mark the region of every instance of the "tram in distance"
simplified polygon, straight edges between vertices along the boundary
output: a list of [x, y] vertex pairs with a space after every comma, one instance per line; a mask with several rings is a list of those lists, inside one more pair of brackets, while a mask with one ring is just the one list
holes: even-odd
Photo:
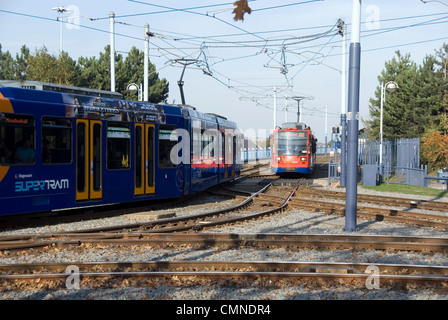
[[[156, 199], [180, 197], [193, 194], [225, 181], [231, 180], [240, 175], [240, 135], [235, 123], [223, 117], [199, 112], [191, 107], [122, 100], [121, 95], [112, 92], [41, 83], [29, 85], [27, 89], [19, 87], [25, 84], [0, 81], [0, 215], [8, 215]], [[216, 148], [209, 147], [213, 142]]]
[[299, 122], [287, 122], [276, 128], [273, 133], [272, 139], [273, 145], [271, 159], [271, 172], [279, 175], [296, 174], [311, 174], [315, 168], [316, 156], [316, 146], [317, 140], [314, 136], [310, 128], [303, 123]]

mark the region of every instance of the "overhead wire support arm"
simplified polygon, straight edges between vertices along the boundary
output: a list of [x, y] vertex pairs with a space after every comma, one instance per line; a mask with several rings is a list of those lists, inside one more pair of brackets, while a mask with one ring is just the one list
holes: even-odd
[[184, 83], [183, 78], [185, 71], [186, 67], [189, 65], [199, 62], [199, 60], [195, 59], [175, 59], [174, 61], [175, 63], [179, 63], [183, 65], [183, 70], [181, 74], [181, 76], [178, 82], [179, 90], [180, 88], [181, 101], [184, 106], [185, 104], [185, 98], [183, 88]]

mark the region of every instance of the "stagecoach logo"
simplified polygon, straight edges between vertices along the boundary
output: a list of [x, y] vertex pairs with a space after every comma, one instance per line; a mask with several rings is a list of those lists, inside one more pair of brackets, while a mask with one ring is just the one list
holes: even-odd
[[58, 180], [35, 180], [17, 181], [15, 184], [15, 192], [37, 191], [46, 190], [54, 190], [69, 189], [69, 179], [60, 179]]

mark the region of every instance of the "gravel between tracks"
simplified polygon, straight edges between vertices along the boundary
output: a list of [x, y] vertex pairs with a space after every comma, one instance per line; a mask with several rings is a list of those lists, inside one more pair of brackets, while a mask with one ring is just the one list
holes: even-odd
[[[0, 299], [9, 300], [33, 299], [90, 300], [144, 300], [163, 299], [176, 300], [180, 299], [191, 300], [229, 299], [248, 300], [255, 299], [260, 300], [268, 299], [283, 300], [288, 299], [370, 300], [409, 299], [424, 300], [433, 299], [448, 300], [448, 288], [434, 290], [432, 287], [420, 288], [405, 285], [393, 289], [383, 288], [370, 290], [364, 287], [353, 287], [343, 284], [311, 283], [307, 284], [265, 288], [267, 287], [250, 286], [237, 288], [228, 286], [208, 285], [191, 285], [183, 287], [165, 286], [151, 287], [111, 288], [70, 290], [66, 289], [55, 290], [10, 290], [2, 286]], [[207, 260], [225, 260], [310, 261], [383, 263], [437, 265], [448, 265], [448, 258], [447, 254], [375, 251], [329, 250], [308, 250], [290, 251], [283, 249], [266, 250], [244, 249], [219, 250], [215, 248], [200, 250], [190, 250], [186, 248], [170, 249], [157, 249], [149, 247], [126, 247], [110, 246], [94, 247], [86, 245], [70, 250], [52, 248], [45, 251], [19, 255], [15, 254], [0, 253], [0, 263], [67, 262], [96, 261]], [[210, 229], [205, 232], [265, 233], [332, 234], [343, 234], [344, 221], [343, 217], [291, 209], [286, 212], [260, 220]], [[384, 221], [374, 222], [358, 219], [359, 234], [422, 236], [447, 237], [447, 233], [429, 228], [407, 226]], [[204, 199], [198, 198], [190, 207], [176, 210], [177, 214], [193, 214], [213, 209], [213, 206], [218, 206], [217, 200], [207, 195], [205, 204], [200, 202]], [[5, 234], [55, 232], [55, 226], [31, 228], [0, 233]], [[104, 221], [96, 220], [89, 222], [79, 222], [58, 226], [59, 229], [87, 228], [86, 223], [93, 223], [96, 228]], [[127, 218], [107, 218], [107, 223], [123, 223]], [[367, 192], [360, 187], [359, 193]], [[389, 196], [401, 196], [396, 193]]]

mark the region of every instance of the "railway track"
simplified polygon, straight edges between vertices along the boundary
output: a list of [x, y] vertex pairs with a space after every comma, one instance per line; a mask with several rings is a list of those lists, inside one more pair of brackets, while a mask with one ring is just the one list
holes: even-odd
[[[343, 234], [235, 233], [197, 232], [221, 224], [235, 223], [281, 212], [289, 206], [304, 208], [304, 203], [310, 203], [310, 199], [302, 199], [306, 190], [298, 180], [289, 180], [293, 185], [289, 187], [274, 185], [274, 179], [257, 177], [270, 182], [255, 193], [245, 189], [244, 182], [213, 191], [241, 199], [239, 205], [196, 215], [188, 218], [174, 218], [151, 222], [57, 233], [0, 236], [0, 251], [10, 257], [64, 251], [83, 252], [87, 247], [93, 250], [109, 247], [124, 250], [137, 247], [154, 251], [158, 250], [191, 251], [209, 249], [218, 252], [229, 249], [272, 250], [282, 248], [288, 251], [316, 250], [321, 251], [349, 250], [354, 252], [361, 251], [404, 252], [442, 255], [448, 253], [448, 238], [438, 237], [416, 237]], [[341, 262], [337, 263], [315, 262], [249, 261], [165, 261], [158, 261], [35, 263], [13, 263], [0, 265], [0, 278], [3, 288], [22, 290], [26, 288], [64, 288], [74, 273], [66, 268], [76, 266], [81, 287], [86, 288], [142, 285], [155, 286], [162, 284], [174, 285], [211, 284], [237, 286], [251, 283], [262, 286], [300, 284], [316, 281], [333, 281], [335, 285], [342, 284], [364, 288], [371, 279], [379, 280], [382, 286], [401, 284], [414, 284], [445, 289], [448, 284], [448, 265], [423, 265]], [[340, 204], [333, 202], [331, 207], [326, 208], [316, 194], [308, 210], [336, 213]]]
[[[358, 202], [366, 203], [370, 203], [379, 205], [398, 206], [410, 209], [418, 209], [438, 211], [443, 211], [448, 212], [448, 202], [441, 202], [411, 198], [389, 197], [362, 194], [358, 194], [357, 197]], [[321, 198], [328, 199], [341, 200], [345, 201], [346, 196], [345, 193], [336, 191], [314, 189], [309, 187], [301, 186], [299, 190], [301, 195], [305, 195], [312, 198]]]
[[[201, 196], [203, 192], [176, 199], [160, 199], [155, 201], [151, 201], [124, 203], [119, 203], [110, 205], [98, 206], [89, 206], [78, 208], [74, 208], [63, 210], [58, 210], [11, 216], [0, 216], [0, 229], [32, 227], [44, 225], [67, 223], [75, 222], [80, 220], [93, 219], [121, 216], [125, 214], [134, 214], [142, 212], [158, 210], [169, 208], [174, 209], [192, 201]], [[247, 179], [261, 177], [261, 173], [270, 163], [260, 163], [253, 165], [248, 165], [234, 181], [238, 181]], [[274, 179], [276, 177], [270, 176]]]
[[[283, 210], [287, 207], [289, 201], [296, 191], [300, 183], [297, 179], [293, 188], [287, 192], [282, 202], [277, 205], [266, 210], [266, 203], [255, 203], [254, 199], [260, 194], [264, 192], [271, 187], [272, 181], [257, 192], [253, 194], [248, 192], [248, 196], [243, 199], [238, 205], [189, 216], [164, 219], [140, 223], [117, 225], [106, 227], [85, 229], [65, 232], [56, 234], [38, 235], [28, 237], [29, 241], [24, 243], [21, 236], [6, 236], [0, 237], [0, 250], [10, 250], [25, 249], [28, 243], [30, 247], [36, 247], [41, 245], [36, 243], [35, 239], [43, 240], [58, 237], [69, 237], [69, 234], [84, 234], [91, 235], [96, 238], [100, 234], [108, 233], [137, 232], [144, 232], [161, 233], [187, 231], [197, 231], [206, 228], [224, 224], [235, 223], [241, 221], [255, 219], [265, 216], [270, 215]], [[15, 241], [22, 241], [18, 243]]]
[[[443, 211], [448, 212], [448, 203], [422, 200], [374, 196], [368, 195], [360, 195], [358, 199], [360, 203], [368, 202], [370, 205], [357, 205], [357, 216], [372, 221], [388, 221], [418, 226], [431, 227], [444, 230], [448, 229], [448, 216], [411, 211], [421, 209]], [[345, 194], [340, 192], [323, 191], [301, 186], [298, 190], [297, 195], [290, 200], [290, 207], [301, 209], [313, 212], [321, 212], [329, 214], [334, 214], [345, 215]], [[275, 203], [280, 200], [276, 194], [261, 194], [258, 197]], [[393, 205], [395, 208], [384, 208], [388, 205]], [[340, 200], [338, 203], [334, 200]]]
[[448, 238], [425, 237], [380, 236], [368, 235], [333, 235], [311, 234], [257, 234], [209, 233], [135, 233], [105, 233], [36, 235], [30, 235], [2, 237], [0, 245], [0, 250], [12, 250], [21, 251], [32, 248], [71, 247], [85, 244], [96, 245], [147, 246], [167, 248], [173, 248], [187, 246], [193, 249], [199, 249], [213, 247], [217, 247], [226, 249], [246, 247], [260, 249], [267, 249], [284, 248], [288, 250], [316, 249], [323, 250], [376, 250], [397, 251], [440, 252], [444, 253], [448, 252]]
[[[184, 243], [199, 247], [218, 245], [231, 247], [240, 246], [268, 247], [305, 248], [318, 248], [400, 250], [436, 252], [446, 252], [447, 240], [438, 238], [393, 237], [351, 236], [295, 235], [247, 236], [211, 236], [191, 238], [184, 236], [180, 239], [173, 235], [165, 237], [155, 237], [156, 233], [164, 234], [176, 232], [194, 232], [224, 224], [233, 224], [243, 221], [255, 219], [280, 212], [290, 206], [311, 211], [316, 211], [334, 214], [345, 214], [345, 206], [339, 203], [298, 198], [304, 194], [313, 190], [300, 186], [300, 180], [288, 180], [295, 187], [272, 187], [274, 180], [270, 182], [257, 192], [253, 193], [239, 189], [227, 187], [222, 187], [225, 191], [222, 195], [241, 197], [242, 201], [238, 205], [195, 215], [157, 220], [147, 222], [71, 231], [59, 233], [26, 235], [0, 236], [0, 250], [24, 250], [28, 248], [41, 248], [49, 246], [58, 246], [79, 245], [83, 243], [98, 243], [122, 245], [165, 245], [172, 246]], [[392, 209], [366, 207], [358, 206], [358, 216], [372, 220], [388, 220], [447, 229], [448, 216], [422, 214]], [[294, 197], [298, 189], [300, 194]], [[394, 199], [396, 205], [400, 199]]]
[[[335, 280], [349, 282], [352, 286], [354, 281], [359, 281], [362, 286], [368, 282], [369, 278], [376, 277], [378, 285], [380, 281], [383, 283], [396, 282], [432, 284], [444, 287], [448, 282], [448, 266], [442, 266], [352, 263], [316, 262], [229, 261], [159, 261], [141, 262], [129, 261], [127, 262], [98, 262], [58, 263], [22, 264], [0, 265], [0, 279], [4, 286], [13, 285], [23, 288], [23, 281], [34, 287], [36, 282], [42, 287], [42, 281], [50, 282], [49, 287], [64, 287], [69, 279], [75, 276], [71, 271], [75, 271], [80, 283], [83, 287], [99, 285], [94, 280], [100, 279], [105, 280], [99, 283], [103, 287], [108, 285], [104, 281], [118, 280], [122, 283], [128, 283], [125, 279], [142, 279], [146, 285], [154, 285], [154, 280], [162, 280], [179, 285], [185, 283], [189, 285], [213, 281], [224, 281], [228, 283], [240, 284], [246, 281], [257, 282], [262, 285], [283, 285], [287, 282], [315, 279]], [[372, 276], [371, 270], [375, 271]]]

